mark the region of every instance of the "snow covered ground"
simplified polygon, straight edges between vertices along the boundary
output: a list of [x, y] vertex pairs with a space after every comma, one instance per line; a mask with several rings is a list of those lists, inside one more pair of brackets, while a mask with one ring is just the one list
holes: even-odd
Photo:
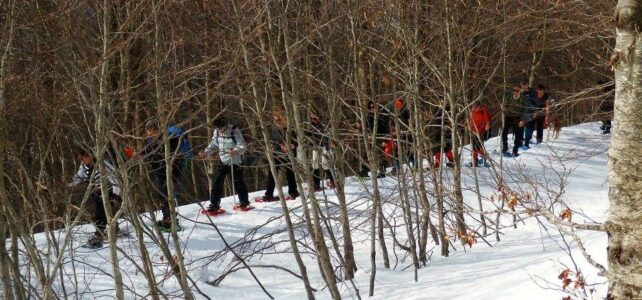
[[[527, 218], [517, 223], [517, 229], [512, 229], [512, 217], [506, 216], [502, 219], [501, 241], [497, 242], [493, 233], [464, 250], [457, 240], [448, 258], [439, 255], [439, 246], [429, 245], [433, 255], [427, 265], [418, 271], [418, 281], [415, 282], [411, 259], [399, 248], [394, 249], [399, 258], [394, 257], [392, 240], [387, 240], [393, 269], [384, 269], [381, 257], [377, 256], [377, 272], [374, 299], [559, 299], [569, 294], [561, 290], [561, 282], [557, 277], [562, 270], [575, 264], [583, 273], [588, 284], [596, 284], [605, 282], [577, 251], [576, 245], [569, 236], [565, 237], [544, 219]], [[518, 190], [532, 192], [539, 201], [548, 201], [556, 187], [563, 185], [560, 200], [565, 201], [574, 212], [573, 222], [606, 221], [608, 208], [607, 187], [607, 163], [608, 137], [600, 135], [596, 122], [563, 128], [560, 140], [535, 146], [516, 159], [504, 159], [503, 164], [513, 171], [504, 173], [507, 184]], [[280, 203], [254, 203], [255, 210], [243, 214], [231, 211], [235, 199], [229, 196], [221, 202], [228, 211], [226, 215], [212, 219], [229, 244], [236, 245], [240, 239], [255, 240], [248, 246], [236, 248], [238, 254], [245, 256], [261, 248], [264, 254], [249, 257], [248, 262], [267, 291], [277, 299], [307, 299], [302, 282], [286, 271], [262, 266], [276, 265], [300, 273], [291, 253], [281, 253], [290, 247], [286, 232], [270, 233], [285, 228]], [[188, 272], [202, 293], [213, 299], [268, 299], [246, 269], [229, 274], [217, 287], [205, 283], [219, 277], [235, 258], [229, 253], [223, 253], [224, 244], [205, 216], [199, 214], [199, 205], [190, 205], [179, 208], [183, 230], [179, 234]], [[94, 251], [78, 247], [94, 230], [90, 224], [74, 228], [74, 242], [66, 251], [64, 284], [69, 296], [83, 299], [112, 298], [114, 294], [108, 248]], [[370, 209], [366, 191], [371, 188], [369, 181], [361, 182], [349, 177], [346, 190], [353, 219], [351, 223], [358, 269], [354, 283], [362, 298], [367, 298], [370, 273], [368, 216]], [[141, 262], [136, 238], [121, 238], [118, 243], [122, 251], [119, 255], [127, 297], [141, 299], [147, 295], [147, 282], [132, 262]], [[152, 258], [160, 289], [180, 299], [180, 288], [170, 271], [167, 260], [150, 238], [146, 237], [145, 242]], [[319, 299], [330, 299], [330, 293], [324, 286], [314, 257], [309, 254], [312, 248], [301, 247], [308, 238], [300, 227], [296, 234], [303, 241], [300, 245], [313, 287], [318, 290], [315, 295]], [[596, 232], [578, 232], [588, 251], [597, 262], [606, 265], [606, 235]], [[488, 169], [478, 171], [485, 210], [493, 210], [496, 203], [489, 198], [498, 192]], [[342, 282], [339, 286], [345, 299], [357, 299], [355, 290], [350, 282]], [[519, 182], [523, 176], [537, 182], [549, 181], [549, 193], [530, 184]], [[393, 193], [397, 180], [393, 178], [381, 179], [383, 193]], [[293, 209], [294, 221], [301, 222], [300, 201], [291, 201], [287, 204]], [[329, 215], [336, 211], [334, 191], [327, 190]], [[466, 202], [473, 208], [478, 208], [476, 193], [465, 191]], [[472, 169], [465, 168], [463, 181], [467, 187], [473, 188]], [[605, 296], [605, 283], [590, 287], [597, 289], [596, 295]], [[488, 149], [495, 149], [498, 141], [495, 137], [487, 142]], [[385, 208], [391, 215], [400, 214], [391, 205]], [[40, 234], [37, 239], [45, 250], [46, 238]], [[575, 261], [567, 253], [565, 241], [569, 243]], [[558, 216], [563, 206], [554, 205], [554, 212]], [[340, 235], [338, 223], [335, 219], [332, 224]], [[474, 228], [477, 222], [469, 218], [468, 223]], [[54, 286], [61, 291], [62, 284], [59, 280]], [[253, 192], [249, 197], [260, 196], [263, 192]], [[65, 231], [59, 231], [58, 238], [64, 237]], [[195, 292], [198, 299], [206, 297]], [[121, 227], [131, 227], [125, 221]], [[465, 153], [464, 160], [468, 161], [469, 154]], [[397, 232], [406, 232], [400, 226]]]

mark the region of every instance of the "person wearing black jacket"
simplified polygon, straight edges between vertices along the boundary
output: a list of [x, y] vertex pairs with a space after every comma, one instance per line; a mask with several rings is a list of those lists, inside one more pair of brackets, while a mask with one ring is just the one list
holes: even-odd
[[[514, 86], [511, 92], [507, 92], [504, 96], [504, 104], [503, 108], [504, 112], [504, 121], [501, 135], [502, 147], [502, 152], [505, 157], [515, 157], [519, 156], [518, 151], [522, 145], [524, 133], [524, 128], [526, 121], [530, 118], [527, 101], [522, 92], [522, 88], [518, 86]], [[512, 151], [509, 151], [508, 140], [508, 135], [511, 130], [514, 136], [514, 141]]]
[[535, 103], [537, 111], [535, 113], [532, 120], [536, 133], [536, 144], [542, 143], [543, 139], [543, 131], [545, 126], [546, 112], [546, 106], [550, 98], [549, 94], [546, 92], [546, 88], [543, 84], [539, 84], [536, 88], [536, 94]]
[[[601, 104], [599, 108], [603, 116], [602, 120], [602, 127], [601, 125], [602, 134], [610, 134], [612, 120], [614, 108], [614, 99], [612, 91], [616, 88], [612, 83], [604, 86], [603, 91], [605, 98]], [[605, 84], [602, 80], [597, 84], [603, 85]]]
[[[275, 125], [271, 131], [271, 142], [277, 170], [282, 169], [285, 171], [288, 184], [288, 189], [289, 199], [296, 199], [299, 195], [295, 175], [288, 157], [288, 151], [296, 151], [297, 144], [296, 139], [296, 132], [290, 131], [291, 143], [288, 148], [286, 139], [287, 123], [287, 119], [281, 111], [275, 111], [273, 114], [273, 121]], [[279, 200], [273, 195], [276, 187], [276, 183], [273, 175], [270, 169], [267, 175], [267, 186], [265, 194], [261, 199], [261, 201], [267, 202]]]
[[[146, 159], [150, 165], [150, 176], [155, 189], [155, 193], [162, 201], [161, 208], [163, 219], [156, 224], [163, 229], [169, 229], [171, 225], [169, 209], [169, 198], [167, 194], [167, 183], [165, 155], [163, 136], [156, 120], [150, 120], [145, 124], [146, 136], [146, 146], [140, 151], [138, 155]], [[180, 168], [176, 162], [179, 160], [174, 160], [174, 164], [172, 170], [172, 178], [174, 182], [174, 186], [177, 186], [181, 175]], [[179, 136], [170, 136], [169, 140], [170, 154], [175, 155], [179, 142]], [[176, 193], [173, 194], [175, 199]]]
[[[452, 135], [450, 123], [450, 108], [445, 100], [442, 100], [441, 107], [437, 108], [434, 108], [432, 116], [430, 119], [428, 130], [428, 137], [430, 138], [432, 145], [431, 151], [433, 155], [433, 161], [432, 165], [436, 168], [440, 166], [443, 154], [447, 157], [446, 167], [454, 167], [454, 156], [452, 150]], [[444, 146], [442, 150], [442, 138], [443, 137]]]
[[[530, 87], [528, 81], [524, 79], [520, 83], [521, 92], [521, 96], [526, 104], [526, 113], [527, 117], [525, 119], [523, 143], [522, 150], [528, 150], [530, 147], [530, 141], [535, 130], [537, 125], [537, 119], [536, 121], [537, 114], [539, 107], [536, 101], [537, 97], [536, 91]], [[542, 122], [543, 125], [543, 119]]]
[[[375, 152], [379, 161], [379, 173], [376, 178], [381, 178], [385, 177], [386, 162], [383, 151], [383, 144], [388, 138], [390, 130], [388, 115], [383, 112], [379, 112], [377, 115], [377, 108], [374, 102], [368, 102], [368, 113], [366, 121], [366, 126], [370, 133], [376, 136], [376, 150]], [[368, 178], [370, 170], [369, 165], [366, 161], [362, 166], [359, 176]]]

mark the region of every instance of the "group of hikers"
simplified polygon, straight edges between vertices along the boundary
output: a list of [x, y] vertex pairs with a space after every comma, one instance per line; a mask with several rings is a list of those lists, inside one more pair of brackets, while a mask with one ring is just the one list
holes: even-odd
[[[407, 104], [403, 99], [397, 99], [388, 105], [380, 105], [369, 101], [367, 116], [363, 122], [369, 135], [374, 135], [379, 171], [371, 172], [366, 158], [357, 177], [385, 177], [388, 164], [392, 165], [390, 174], [396, 174], [404, 164], [416, 165], [412, 145], [414, 122]], [[502, 107], [504, 119], [501, 134], [503, 156], [517, 157], [520, 150], [529, 150], [534, 133], [536, 145], [542, 143], [544, 126], [560, 122], [551, 109], [555, 103], [541, 83], [533, 90], [525, 80], [505, 94]], [[223, 116], [212, 121], [213, 131], [209, 143], [197, 156], [202, 159], [218, 154], [220, 162], [216, 168], [211, 182], [209, 204], [201, 213], [213, 216], [226, 212], [220, 205], [226, 176], [232, 177], [234, 195], [238, 195], [238, 203], [233, 209], [243, 211], [251, 209], [247, 186], [244, 179], [243, 157], [247, 149], [246, 139], [241, 127], [230, 122]], [[163, 230], [170, 230], [172, 226], [168, 201], [177, 195], [167, 196], [167, 182], [164, 134], [158, 121], [150, 120], [145, 125], [146, 145], [138, 151], [126, 147], [125, 154], [128, 159], [143, 159], [149, 162], [150, 178], [157, 196], [161, 203], [162, 219], [154, 224]], [[297, 179], [289, 155], [301, 159], [303, 151], [295, 131], [288, 129], [287, 117], [281, 110], [272, 113], [273, 121], [269, 142], [276, 169], [284, 172], [288, 187], [286, 199], [295, 199], [300, 196], [297, 185]], [[312, 147], [311, 163], [313, 171], [313, 189], [316, 193], [324, 188], [322, 181], [326, 180], [325, 187], [336, 188], [332, 168], [334, 143], [328, 133], [328, 126], [323, 125], [317, 113], [308, 113], [310, 128], [303, 139]], [[102, 247], [102, 241], [106, 234], [107, 220], [100, 187], [100, 176], [93, 155], [83, 149], [78, 149], [75, 157], [81, 165], [70, 186], [88, 181], [94, 185], [89, 200], [95, 204], [94, 223], [98, 231], [87, 241], [90, 248]], [[449, 167], [454, 165], [451, 139], [450, 110], [447, 102], [443, 99], [438, 108], [432, 111], [427, 127], [432, 146], [432, 166], [439, 167], [445, 155]], [[472, 159], [467, 165], [471, 167], [489, 167], [488, 161], [489, 157], [483, 142], [490, 137], [491, 117], [488, 106], [477, 100], [471, 104], [465, 124], [471, 133]], [[191, 147], [184, 130], [176, 126], [170, 126], [167, 132], [170, 153], [181, 153], [183, 159], [173, 159], [171, 178], [174, 182], [174, 186], [180, 188], [184, 171], [185, 158], [191, 155]], [[108, 198], [116, 202], [120, 200], [120, 187], [116, 174], [117, 159], [106, 157], [103, 170], [107, 172]], [[265, 194], [254, 201], [259, 202], [279, 201], [274, 195], [276, 182], [271, 169], [267, 173]], [[508, 147], [508, 133], [513, 132], [513, 148]], [[354, 125], [360, 130], [364, 128], [360, 122]]]

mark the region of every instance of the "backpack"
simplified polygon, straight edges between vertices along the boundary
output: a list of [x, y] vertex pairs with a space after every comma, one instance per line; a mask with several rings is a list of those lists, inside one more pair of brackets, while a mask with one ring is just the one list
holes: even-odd
[[185, 167], [193, 157], [193, 150], [190, 142], [186, 133], [185, 129], [176, 125], [171, 125], [167, 127], [167, 132], [170, 139], [175, 138], [180, 139], [180, 144], [178, 145], [181, 156], [180, 162], [179, 164]]
[[115, 168], [119, 168], [119, 160], [125, 162], [133, 156], [133, 148], [129, 147], [130, 146], [125, 146], [118, 142], [114, 142], [110, 141], [107, 147], [107, 150], [104, 155], [104, 159], [109, 163]]

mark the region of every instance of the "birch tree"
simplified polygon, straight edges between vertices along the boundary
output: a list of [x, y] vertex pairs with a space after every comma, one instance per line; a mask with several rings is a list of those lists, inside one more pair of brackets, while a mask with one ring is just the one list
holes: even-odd
[[611, 59], [615, 72], [616, 93], [615, 98], [614, 125], [609, 153], [609, 191], [610, 213], [606, 227], [609, 234], [608, 251], [609, 269], [608, 273], [609, 285], [608, 299], [642, 299], [642, 242], [639, 238], [642, 234], [642, 167], [642, 116], [640, 112], [642, 108], [642, 56], [642, 45], [639, 40], [642, 27], [642, 0], [620, 0], [616, 7], [615, 20], [617, 31], [615, 51]]

